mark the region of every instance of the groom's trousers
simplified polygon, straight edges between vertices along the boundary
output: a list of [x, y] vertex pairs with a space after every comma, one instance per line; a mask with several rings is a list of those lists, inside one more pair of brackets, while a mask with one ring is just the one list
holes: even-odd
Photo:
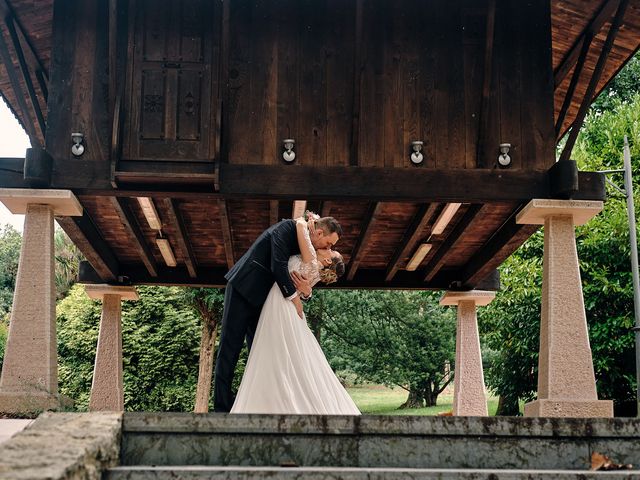
[[214, 384], [214, 412], [229, 412], [233, 406], [234, 398], [232, 387], [234, 373], [245, 339], [250, 350], [261, 311], [261, 306], [256, 307], [250, 304], [231, 284], [227, 284], [225, 292], [223, 317], [220, 338], [215, 367]]

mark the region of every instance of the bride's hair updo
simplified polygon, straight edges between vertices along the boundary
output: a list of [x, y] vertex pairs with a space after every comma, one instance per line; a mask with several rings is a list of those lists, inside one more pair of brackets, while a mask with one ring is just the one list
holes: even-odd
[[330, 284], [336, 282], [345, 272], [345, 267], [342, 255], [335, 251], [333, 256], [332, 254], [332, 261], [331, 265], [321, 269], [319, 272], [320, 276], [320, 281], [326, 284]]

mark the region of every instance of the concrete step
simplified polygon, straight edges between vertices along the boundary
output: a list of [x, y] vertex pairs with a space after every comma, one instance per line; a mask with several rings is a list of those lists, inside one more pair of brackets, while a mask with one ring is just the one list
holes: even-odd
[[640, 469], [640, 420], [632, 418], [618, 419], [554, 419], [546, 418], [375, 416], [350, 417], [344, 416], [308, 416], [140, 413], [124, 413], [121, 464], [167, 466], [176, 465], [278, 467], [282, 465], [309, 467], [384, 469], [443, 469], [524, 470], [565, 470], [587, 472], [593, 451], [605, 454], [617, 463], [631, 464]]
[[167, 466], [161, 467], [140, 466], [136, 467], [118, 467], [108, 470], [103, 479], [108, 480], [189, 480], [218, 479], [233, 480], [270, 479], [275, 478], [287, 480], [309, 479], [316, 480], [334, 479], [357, 480], [404, 480], [408, 479], [417, 480], [529, 480], [533, 479], [548, 480], [628, 480], [640, 478], [640, 470], [630, 471], [607, 471], [597, 472], [581, 470], [505, 470], [437, 469], [383, 468], [288, 467], [221, 467], [199, 466]]

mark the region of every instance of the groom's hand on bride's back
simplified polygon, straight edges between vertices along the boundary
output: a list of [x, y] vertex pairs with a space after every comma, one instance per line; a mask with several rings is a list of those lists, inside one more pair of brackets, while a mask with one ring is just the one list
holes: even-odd
[[310, 284], [306, 277], [298, 272], [294, 271], [290, 273], [292, 280], [297, 290], [305, 297], [309, 297], [312, 293], [312, 289]]

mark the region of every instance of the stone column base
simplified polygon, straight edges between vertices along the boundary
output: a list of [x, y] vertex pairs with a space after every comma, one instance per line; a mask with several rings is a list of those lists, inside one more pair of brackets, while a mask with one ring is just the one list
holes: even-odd
[[558, 400], [540, 399], [528, 403], [524, 405], [524, 417], [554, 417], [577, 418], [587, 418], [602, 417], [609, 418], [613, 417], [613, 402], [609, 400], [576, 401], [570, 400]]
[[5, 413], [19, 413], [17, 414], [38, 413], [50, 410], [60, 410], [73, 407], [73, 401], [68, 397], [60, 395], [52, 395], [45, 392], [40, 393], [24, 392], [0, 392], [0, 412]]

